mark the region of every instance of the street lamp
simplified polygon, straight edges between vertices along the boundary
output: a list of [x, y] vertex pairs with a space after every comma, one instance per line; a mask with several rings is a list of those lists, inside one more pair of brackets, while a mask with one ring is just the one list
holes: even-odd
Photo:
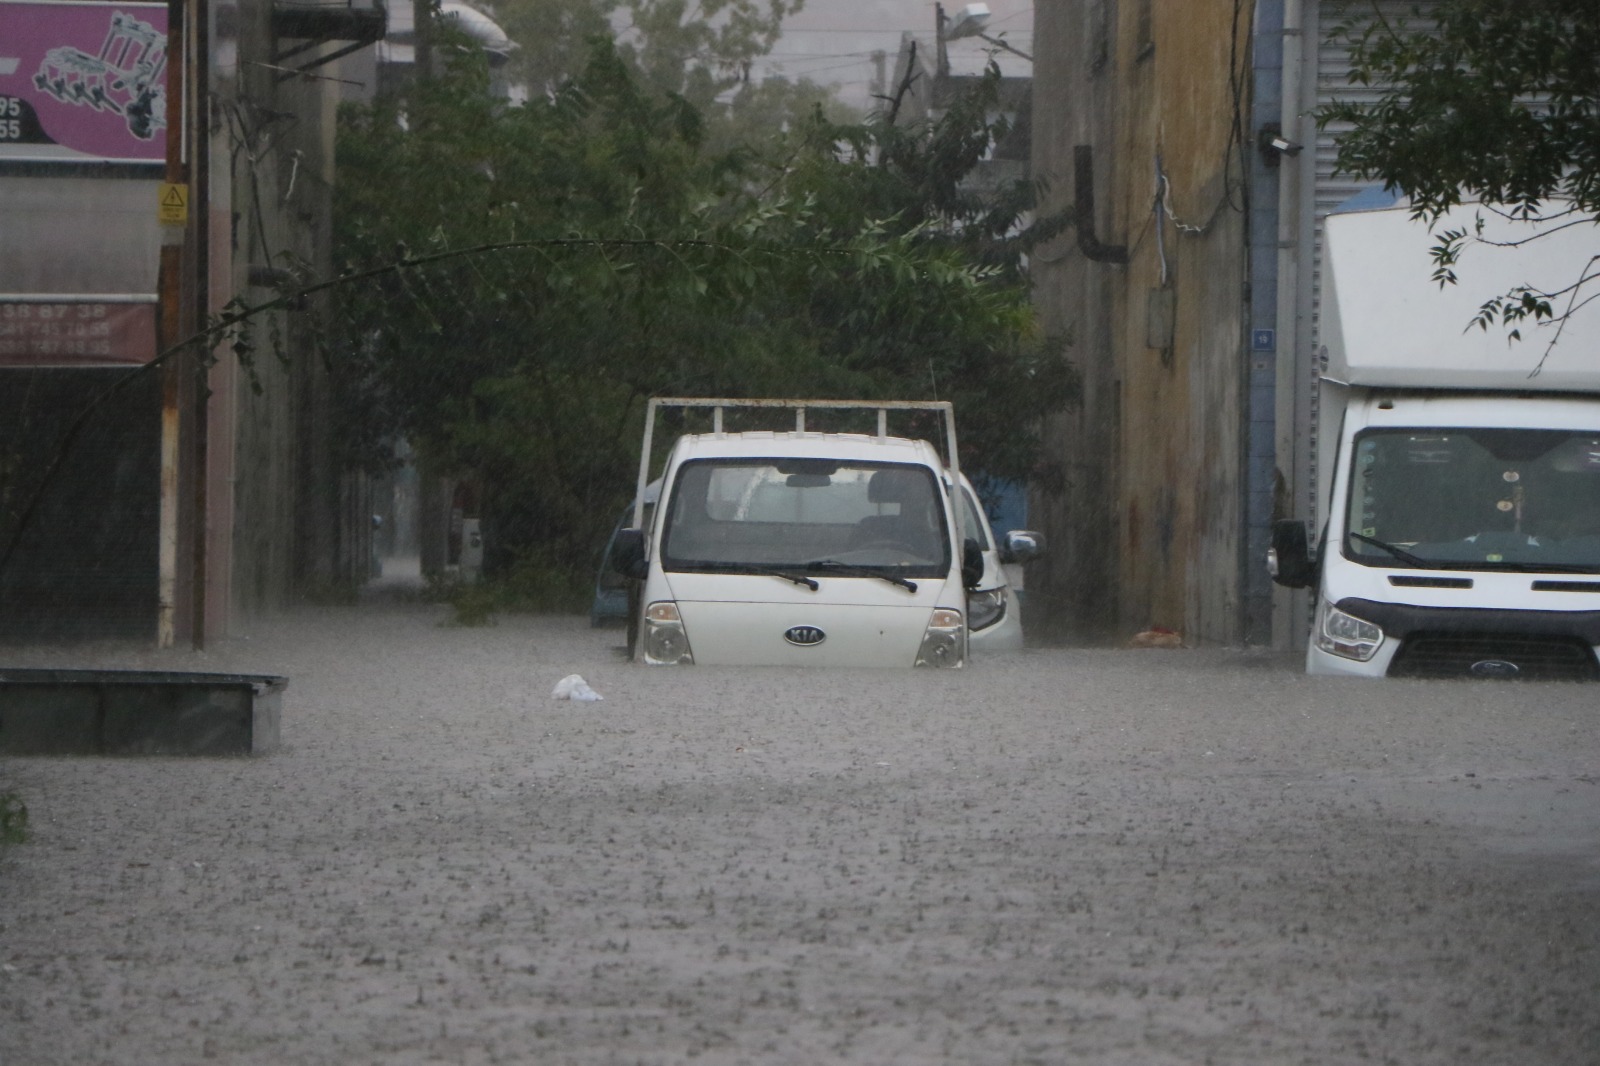
[[941, 66], [948, 65], [944, 46], [948, 41], [975, 37], [1029, 61], [1033, 61], [1033, 56], [1010, 45], [1002, 39], [990, 36], [982, 32], [991, 17], [990, 7], [983, 3], [972, 3], [961, 9], [953, 19], [946, 16], [942, 4], [936, 5], [938, 25], [939, 58]]

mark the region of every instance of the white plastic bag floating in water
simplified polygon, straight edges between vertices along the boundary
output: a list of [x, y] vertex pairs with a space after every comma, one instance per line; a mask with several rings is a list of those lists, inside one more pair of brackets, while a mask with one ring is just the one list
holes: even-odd
[[556, 685], [552, 693], [553, 699], [589, 702], [600, 701], [604, 698], [589, 686], [587, 682], [578, 674], [572, 674], [561, 679]]

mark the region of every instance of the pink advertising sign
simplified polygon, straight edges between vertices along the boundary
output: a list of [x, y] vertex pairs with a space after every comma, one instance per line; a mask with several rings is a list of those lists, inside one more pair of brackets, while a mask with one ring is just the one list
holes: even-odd
[[71, 162], [98, 161], [160, 163], [165, 160], [167, 6], [163, 3], [41, 2], [34, 0], [0, 0], [0, 160]]

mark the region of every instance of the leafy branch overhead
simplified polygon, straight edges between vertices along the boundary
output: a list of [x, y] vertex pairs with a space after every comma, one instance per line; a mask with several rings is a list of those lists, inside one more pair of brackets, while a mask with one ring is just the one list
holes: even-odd
[[[1474, 202], [1513, 219], [1544, 222], [1546, 228], [1595, 225], [1600, 218], [1600, 5], [1591, 0], [1442, 0], [1413, 7], [1407, 17], [1390, 20], [1373, 0], [1345, 4], [1345, 19], [1334, 32], [1350, 46], [1352, 85], [1383, 87], [1374, 101], [1341, 100], [1316, 111], [1319, 126], [1338, 133], [1340, 171], [1380, 182], [1409, 196], [1416, 216], [1434, 224], [1454, 208]], [[1582, 273], [1546, 288], [1524, 287], [1487, 299], [1474, 323], [1480, 326], [1564, 318], [1591, 299], [1600, 270], [1593, 259]], [[1480, 237], [1478, 226], [1441, 229], [1433, 254], [1436, 280], [1452, 284], [1463, 247]]]

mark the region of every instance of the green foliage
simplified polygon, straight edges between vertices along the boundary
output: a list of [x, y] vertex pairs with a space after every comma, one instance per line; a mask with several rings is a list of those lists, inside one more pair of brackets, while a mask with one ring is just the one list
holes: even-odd
[[723, 95], [704, 112], [708, 115], [705, 144], [708, 151], [736, 154], [751, 151], [752, 147], [772, 142], [821, 115], [825, 120], [840, 124], [860, 120], [860, 115], [834, 98], [831, 90], [801, 78], [794, 82], [778, 80], [743, 83]]
[[28, 834], [28, 808], [19, 795], [14, 792], [0, 792], [0, 845], [17, 844], [25, 842]]
[[[1335, 33], [1350, 43], [1352, 84], [1386, 87], [1375, 102], [1338, 101], [1315, 113], [1322, 128], [1349, 126], [1339, 138], [1339, 169], [1358, 178], [1380, 180], [1410, 196], [1417, 217], [1435, 221], [1452, 208], [1474, 200], [1518, 218], [1589, 224], [1600, 218], [1600, 6], [1592, 0], [1437, 0], [1400, 21], [1385, 20], [1372, 3], [1350, 3]], [[1567, 310], [1595, 273], [1591, 270], [1559, 293], [1520, 289], [1485, 302], [1477, 325], [1552, 317], [1552, 300], [1563, 297]], [[1434, 252], [1436, 281], [1453, 282], [1455, 260], [1472, 230], [1445, 230]]]
[[495, 625], [495, 614], [505, 606], [505, 598], [502, 588], [496, 584], [480, 584], [457, 584], [450, 589], [448, 598], [453, 610], [451, 625], [465, 627], [482, 627]]
[[[984, 76], [935, 120], [893, 125], [881, 117], [864, 124], [839, 125], [818, 114], [796, 134], [801, 150], [773, 165], [775, 187], [809, 206], [814, 241], [825, 243], [870, 237], [884, 241], [879, 249], [864, 249], [872, 287], [861, 291], [862, 276], [849, 272], [827, 274], [812, 281], [820, 318], [836, 309], [838, 329], [822, 337], [824, 358], [840, 367], [868, 367], [891, 391], [859, 394], [879, 398], [935, 398], [954, 400], [962, 429], [963, 462], [996, 478], [1049, 482], [1057, 472], [1040, 462], [1042, 416], [1061, 409], [1076, 395], [1077, 378], [1065, 360], [1061, 339], [1035, 335], [1025, 267], [1025, 256], [1069, 225], [1065, 214], [1034, 219], [1035, 188], [1024, 179], [981, 184], [970, 180], [1009, 126], [999, 113], [1000, 71], [992, 64]], [[918, 260], [914, 275], [905, 272], [906, 260], [889, 261], [899, 253]]]
[[1023, 477], [1036, 470], [1038, 418], [1064, 404], [1074, 382], [1058, 346], [1036, 335], [1019, 261], [1028, 241], [1010, 236], [1028, 205], [1024, 189], [976, 199], [959, 186], [995, 135], [981, 99], [935, 126], [839, 126], [821, 114], [755, 144], [715, 144], [699, 111], [679, 96], [651, 92], [610, 44], [600, 40], [580, 78], [519, 108], [488, 98], [484, 71], [463, 53], [449, 72], [394, 100], [345, 111], [340, 132], [336, 251], [350, 281], [333, 292], [334, 324], [323, 342], [351, 455], [377, 456], [384, 440], [404, 435], [435, 469], [455, 472], [479, 485], [492, 589], [471, 591], [462, 617], [512, 605], [580, 604], [609, 524], [632, 491], [644, 401], [651, 395], [695, 395], [953, 399], [962, 425], [964, 462], [998, 477]]
[[496, 7], [497, 19], [519, 45], [511, 60], [512, 77], [539, 93], [550, 93], [583, 76], [588, 44], [596, 38], [615, 39], [618, 58], [648, 91], [683, 96], [699, 108], [709, 108], [718, 96], [745, 82], [751, 61], [769, 52], [780, 34], [782, 19], [802, 8], [803, 0], [706, 0], [692, 5], [683, 0], [502, 0]]
[[593, 565], [575, 566], [573, 560], [560, 557], [545, 544], [534, 544], [528, 546], [498, 574], [486, 580], [463, 582], [452, 575], [430, 575], [424, 596], [428, 601], [448, 604], [452, 610], [447, 626], [476, 627], [495, 625], [498, 614], [506, 612], [577, 614], [588, 610], [593, 592], [595, 569]]
[[848, 110], [835, 100], [831, 89], [802, 79], [795, 82], [750, 80], [753, 61], [769, 52], [779, 35], [783, 19], [801, 9], [804, 0], [718, 0], [692, 5], [679, 0], [504, 0], [496, 6], [496, 17], [519, 46], [510, 57], [509, 78], [537, 97], [557, 94], [584, 77], [594, 41], [615, 41], [615, 58], [646, 93], [681, 97], [702, 117], [706, 143], [723, 152], [790, 127], [821, 106], [834, 119], [844, 119]]

